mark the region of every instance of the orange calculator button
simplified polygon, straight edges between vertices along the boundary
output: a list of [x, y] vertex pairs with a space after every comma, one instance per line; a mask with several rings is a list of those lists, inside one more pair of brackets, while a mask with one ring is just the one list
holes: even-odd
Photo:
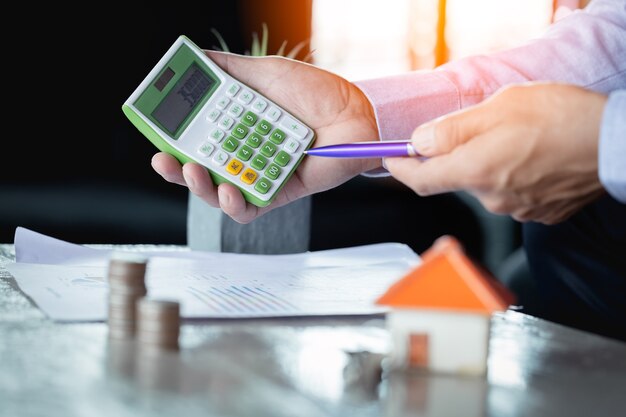
[[237, 175], [242, 169], [243, 167], [243, 163], [237, 159], [233, 159], [227, 166], [227, 171], [233, 175]]
[[241, 179], [244, 183], [248, 184], [252, 184], [256, 179], [258, 175], [255, 171], [249, 168], [242, 173]]

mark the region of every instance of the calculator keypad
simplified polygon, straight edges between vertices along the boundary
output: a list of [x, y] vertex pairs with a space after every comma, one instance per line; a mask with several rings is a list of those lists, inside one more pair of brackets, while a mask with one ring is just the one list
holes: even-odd
[[199, 155], [207, 159], [217, 171], [236, 184], [260, 196], [266, 195], [272, 190], [280, 186], [293, 166], [289, 166], [293, 159], [298, 159], [302, 151], [307, 145], [303, 140], [309, 136], [310, 129], [261, 97], [236, 82], [231, 82], [225, 87], [224, 94], [218, 98], [206, 109], [205, 118], [209, 126], [206, 141], [200, 145], [197, 151]]

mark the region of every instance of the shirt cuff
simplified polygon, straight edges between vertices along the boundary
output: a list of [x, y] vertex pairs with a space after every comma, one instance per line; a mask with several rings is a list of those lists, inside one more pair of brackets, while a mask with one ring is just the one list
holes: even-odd
[[626, 120], [624, 116], [626, 113], [626, 90], [617, 90], [610, 94], [603, 113], [600, 129], [599, 148], [599, 177], [602, 184], [611, 196], [622, 203], [626, 203]]
[[[357, 81], [353, 84], [362, 91], [373, 107], [381, 140], [395, 140], [410, 139], [413, 131], [420, 125], [441, 115], [460, 109], [460, 98], [456, 86], [447, 78], [435, 70], [421, 70], [388, 77]], [[384, 167], [362, 173], [368, 177], [374, 177], [389, 176], [388, 170]]]

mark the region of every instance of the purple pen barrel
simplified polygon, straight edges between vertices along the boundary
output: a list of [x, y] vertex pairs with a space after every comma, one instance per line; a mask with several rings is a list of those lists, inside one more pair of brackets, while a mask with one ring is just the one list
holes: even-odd
[[312, 148], [306, 151], [307, 155], [314, 156], [345, 158], [377, 158], [388, 157], [411, 156], [418, 156], [413, 147], [409, 141], [380, 141], [378, 142], [360, 142], [332, 145], [316, 148]]

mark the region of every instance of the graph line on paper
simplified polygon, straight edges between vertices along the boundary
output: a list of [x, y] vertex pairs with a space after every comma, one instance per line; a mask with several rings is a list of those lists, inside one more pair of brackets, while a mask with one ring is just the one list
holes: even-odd
[[221, 287], [212, 286], [208, 288], [201, 289], [191, 286], [187, 287], [188, 292], [214, 312], [235, 316], [252, 313], [293, 313], [298, 311], [297, 307], [285, 300], [268, 291], [258, 287], [239, 286], [232, 285]]

